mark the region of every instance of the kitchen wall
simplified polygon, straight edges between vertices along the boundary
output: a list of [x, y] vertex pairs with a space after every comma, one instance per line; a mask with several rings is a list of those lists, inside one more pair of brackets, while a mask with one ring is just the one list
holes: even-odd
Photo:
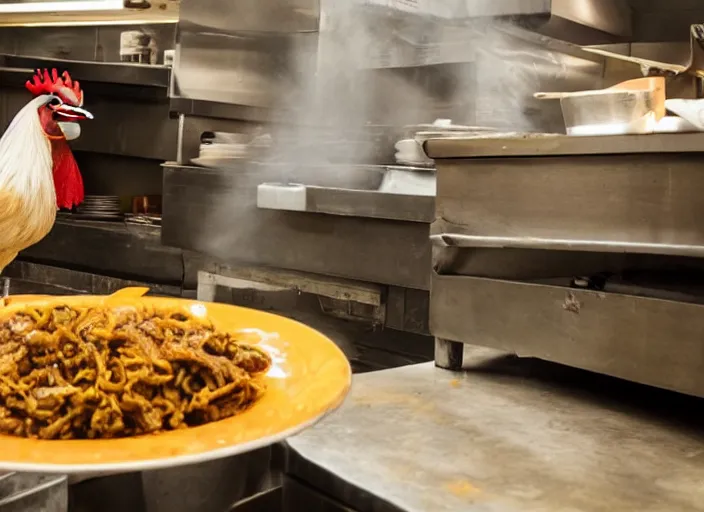
[[686, 41], [689, 37], [689, 25], [704, 22], [704, 3], [700, 0], [630, 0], [630, 5], [634, 12], [634, 41], [646, 42]]
[[61, 59], [104, 62], [119, 62], [120, 34], [125, 31], [139, 30], [149, 34], [154, 38], [159, 53], [157, 62], [163, 63], [163, 51], [175, 48], [176, 24], [121, 25], [115, 26], [37, 27], [0, 27], [0, 53], [7, 53], [15, 55], [56, 58]]

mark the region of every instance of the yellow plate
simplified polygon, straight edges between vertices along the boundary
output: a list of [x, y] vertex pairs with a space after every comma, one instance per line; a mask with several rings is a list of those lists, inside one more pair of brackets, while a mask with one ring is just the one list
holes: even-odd
[[109, 296], [29, 297], [11, 296], [0, 309], [0, 319], [29, 303], [79, 305], [86, 306], [104, 303], [117, 306], [142, 304], [163, 307], [183, 307], [195, 314], [207, 316], [217, 328], [231, 332], [249, 332], [251, 343], [261, 346], [273, 356], [273, 366], [266, 376], [267, 390], [263, 397], [248, 410], [234, 417], [193, 428], [137, 437], [106, 440], [40, 440], [0, 435], [0, 471], [19, 471], [77, 473], [139, 471], [197, 463], [239, 454], [275, 443], [312, 425], [341, 404], [349, 389], [351, 378], [351, 369], [345, 356], [331, 340], [311, 328], [290, 319], [267, 313], [234, 306], [169, 298], [142, 297], [148, 289], [130, 288]]

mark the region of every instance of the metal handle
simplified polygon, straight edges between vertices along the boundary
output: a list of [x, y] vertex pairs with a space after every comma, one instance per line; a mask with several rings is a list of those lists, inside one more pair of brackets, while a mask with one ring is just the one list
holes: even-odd
[[537, 92], [533, 95], [535, 99], [542, 99], [549, 100], [554, 99], [558, 100], [570, 96], [570, 93], [560, 92]]
[[431, 242], [435, 245], [443, 247], [472, 248], [504, 248], [550, 250], [619, 253], [658, 254], [666, 255], [700, 257], [704, 257], [704, 246], [675, 244], [638, 243], [618, 241], [602, 241], [571, 239], [555, 239], [524, 237], [498, 237], [470, 235], [447, 233], [430, 235]]

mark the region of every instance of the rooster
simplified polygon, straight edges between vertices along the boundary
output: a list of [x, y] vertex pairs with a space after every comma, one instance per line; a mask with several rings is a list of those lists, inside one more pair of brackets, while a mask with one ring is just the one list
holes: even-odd
[[38, 242], [48, 234], [54, 223], [57, 209], [70, 209], [82, 202], [84, 197], [83, 183], [78, 167], [67, 142], [80, 136], [80, 128], [75, 122], [93, 117], [90, 113], [82, 109], [83, 95], [79, 82], [72, 80], [67, 71], [60, 76], [54, 68], [51, 73], [47, 70], [38, 70], [32, 79], [26, 83], [26, 87], [35, 97], [19, 111], [0, 140], [0, 272], [24, 249]]

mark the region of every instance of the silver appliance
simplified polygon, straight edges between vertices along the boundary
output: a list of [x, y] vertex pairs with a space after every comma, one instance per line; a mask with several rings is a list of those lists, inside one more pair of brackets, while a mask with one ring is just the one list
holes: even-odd
[[600, 137], [543, 136], [478, 140], [431, 141], [426, 145], [438, 166], [438, 192], [431, 238], [435, 244], [430, 307], [430, 327], [436, 338], [436, 363], [444, 368], [460, 369], [486, 348], [505, 354], [540, 358], [637, 382], [704, 397], [702, 339], [704, 231], [699, 186], [704, 133]]

